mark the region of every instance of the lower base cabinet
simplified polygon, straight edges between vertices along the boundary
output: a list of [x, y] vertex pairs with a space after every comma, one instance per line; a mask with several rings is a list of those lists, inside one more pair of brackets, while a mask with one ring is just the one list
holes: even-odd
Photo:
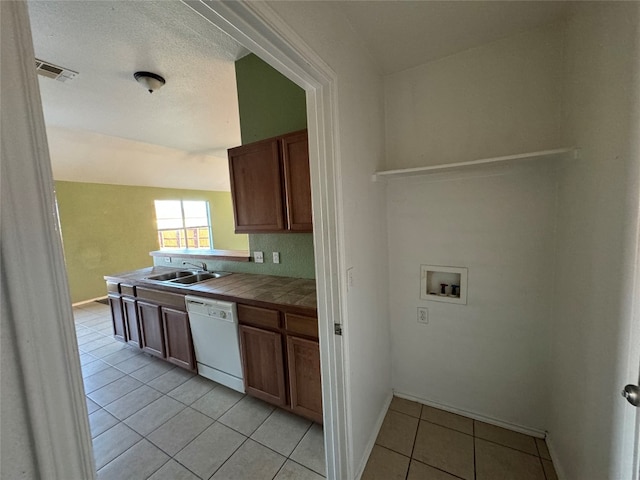
[[322, 424], [322, 391], [320, 369], [320, 355], [318, 342], [292, 336], [287, 336], [287, 354], [289, 377], [289, 385], [291, 409], [293, 412], [311, 419]]
[[127, 342], [131, 345], [141, 348], [141, 338], [136, 301], [134, 297], [122, 297], [125, 323], [127, 331]]
[[283, 406], [287, 404], [283, 358], [282, 334], [248, 326], [240, 325], [239, 330], [243, 363], [243, 369], [246, 391], [251, 395], [278, 406]]
[[141, 332], [141, 347], [143, 351], [152, 355], [162, 358], [166, 356], [165, 342], [161, 312], [161, 307], [157, 305], [141, 301], [137, 301], [138, 319]]
[[120, 295], [108, 294], [108, 302], [110, 307], [114, 334], [114, 338], [123, 342], [127, 342], [127, 337], [125, 323], [125, 316], [122, 301]]
[[284, 314], [286, 325], [282, 326], [281, 312], [273, 310], [238, 304], [238, 311], [240, 342], [246, 393], [322, 424], [322, 397], [319, 344], [317, 340], [317, 318], [308, 316]]
[[108, 283], [109, 292], [108, 297], [111, 312], [115, 338], [141, 349], [146, 353], [166, 360], [182, 368], [192, 371], [196, 370], [195, 356], [188, 315], [184, 301], [184, 295], [180, 295], [141, 287], [127, 286], [127, 291], [122, 294], [114, 293], [119, 286]]
[[196, 366], [195, 357], [189, 321], [188, 313], [167, 307], [161, 309], [166, 351], [166, 360], [176, 365], [189, 370], [195, 370]]

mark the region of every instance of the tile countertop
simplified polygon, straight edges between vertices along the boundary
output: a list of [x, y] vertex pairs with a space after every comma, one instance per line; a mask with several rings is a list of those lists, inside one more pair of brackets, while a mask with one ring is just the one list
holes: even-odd
[[198, 295], [221, 300], [238, 302], [268, 307], [270, 305], [283, 306], [306, 309], [313, 309], [315, 314], [317, 307], [316, 287], [315, 279], [305, 279], [255, 274], [238, 273], [189, 285], [179, 285], [147, 279], [148, 276], [161, 274], [181, 269], [158, 266], [143, 269], [104, 276], [104, 280], [120, 283], [125, 283], [129, 282], [140, 286], [146, 286], [172, 292], [193, 295]]

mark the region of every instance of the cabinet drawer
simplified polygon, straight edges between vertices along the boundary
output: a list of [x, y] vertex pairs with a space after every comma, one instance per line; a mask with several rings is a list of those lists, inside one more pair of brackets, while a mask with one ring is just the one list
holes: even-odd
[[136, 291], [138, 299], [147, 300], [159, 304], [176, 308], [186, 312], [185, 295], [177, 294], [141, 287], [137, 287]]
[[238, 319], [240, 323], [261, 327], [275, 329], [280, 329], [280, 315], [278, 311], [238, 304], [237, 307]]
[[285, 327], [288, 332], [300, 334], [318, 339], [318, 323], [317, 318], [304, 316], [290, 313], [285, 313]]
[[114, 282], [106, 282], [107, 290], [107, 292], [112, 293], [120, 293], [119, 284]]
[[136, 287], [133, 285], [121, 283], [120, 286], [120, 291], [122, 295], [133, 296], [137, 295], [136, 294]]

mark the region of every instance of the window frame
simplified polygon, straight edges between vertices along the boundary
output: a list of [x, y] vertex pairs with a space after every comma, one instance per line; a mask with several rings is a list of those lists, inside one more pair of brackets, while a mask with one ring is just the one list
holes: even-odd
[[[177, 249], [184, 250], [192, 250], [196, 251], [203, 250], [214, 250], [214, 241], [212, 225], [210, 205], [208, 200], [176, 199], [156, 199], [154, 202], [154, 210], [155, 214], [156, 230], [158, 241], [159, 250], [173, 250]], [[156, 201], [165, 201], [180, 202], [180, 207], [182, 224], [182, 228], [168, 228], [164, 229], [158, 228], [158, 213]], [[185, 202], [201, 202], [205, 204], [206, 209], [207, 225], [192, 227], [186, 227], [186, 221], [184, 203]], [[209, 235], [209, 248], [199, 247], [189, 247], [188, 240], [187, 230], [192, 229], [201, 229], [206, 227]], [[184, 236], [184, 241], [185, 247], [182, 248], [178, 246], [174, 248], [163, 246], [161, 240], [161, 232], [166, 232], [169, 231], [176, 231], [181, 232]]]

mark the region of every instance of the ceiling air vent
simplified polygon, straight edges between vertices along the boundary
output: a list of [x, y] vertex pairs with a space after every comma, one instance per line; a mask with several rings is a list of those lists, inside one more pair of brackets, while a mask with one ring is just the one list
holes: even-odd
[[36, 58], [35, 61], [36, 70], [39, 75], [54, 79], [63, 82], [73, 79], [78, 75], [78, 72], [72, 71], [72, 70], [57, 66], [53, 64], [40, 60]]

